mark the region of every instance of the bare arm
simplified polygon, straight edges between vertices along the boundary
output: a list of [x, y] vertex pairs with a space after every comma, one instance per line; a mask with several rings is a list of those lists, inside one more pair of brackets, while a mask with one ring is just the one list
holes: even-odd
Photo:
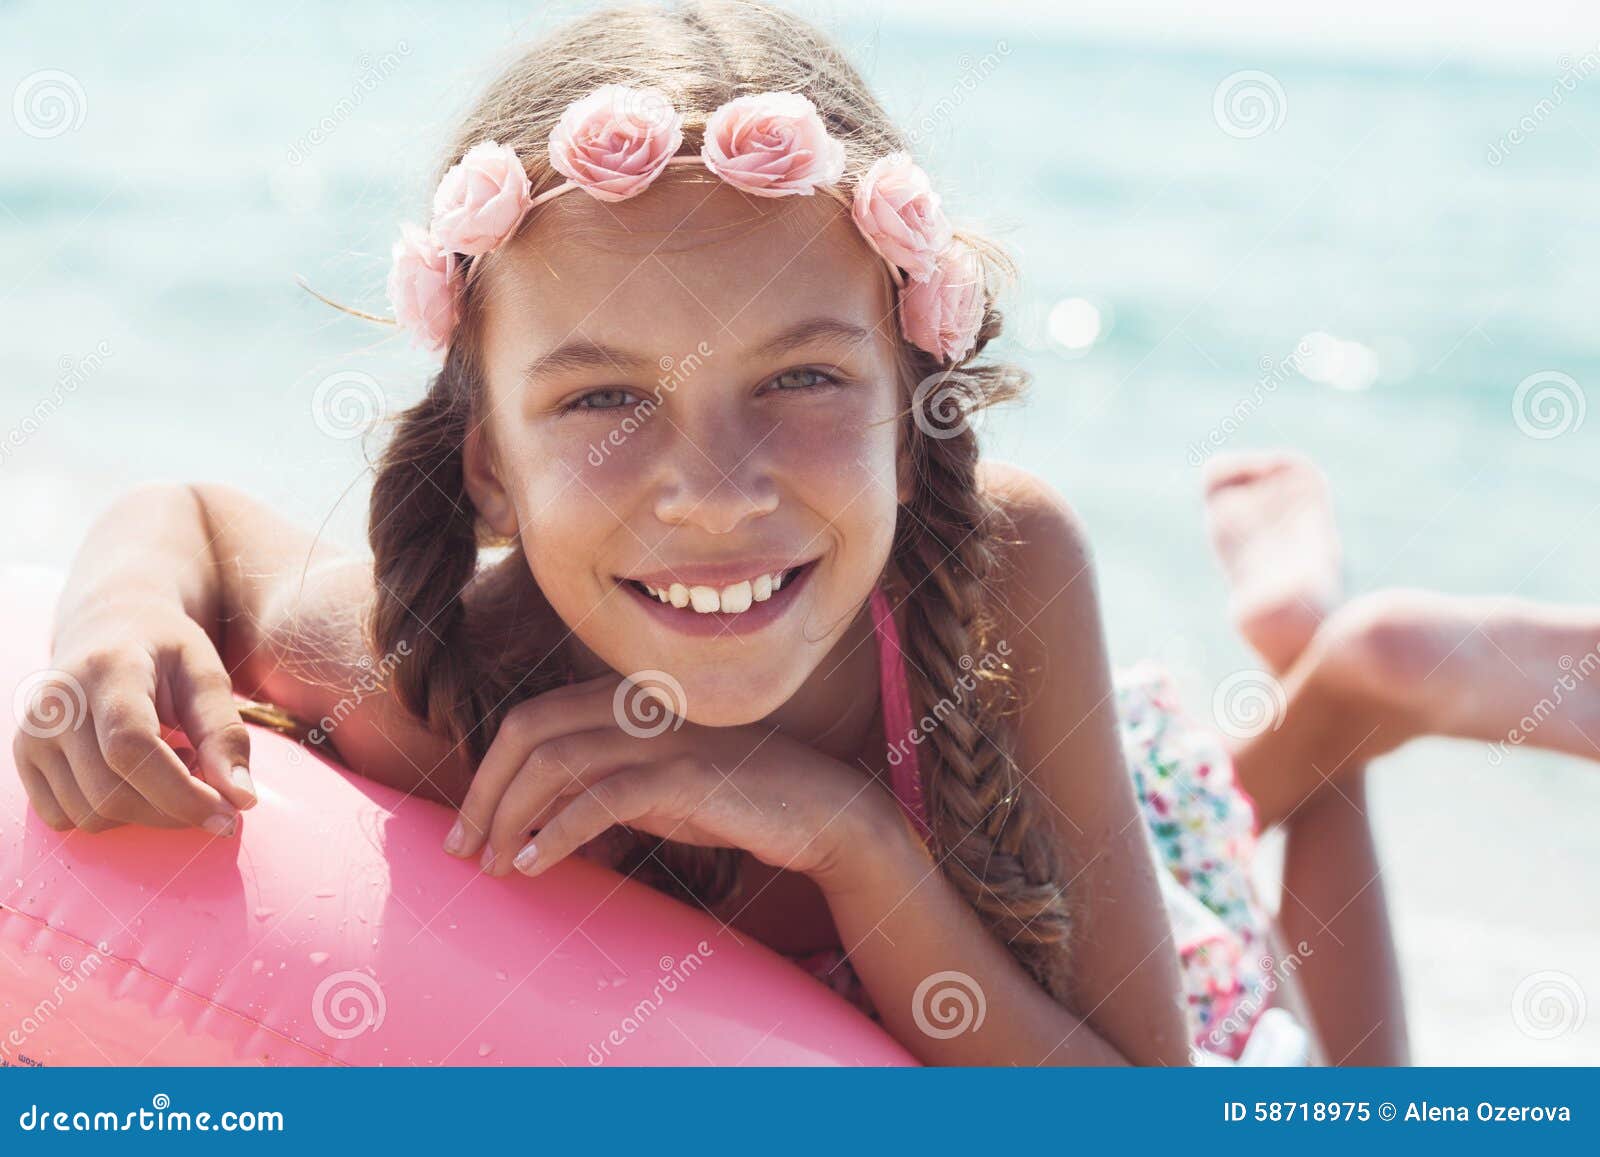
[[[53, 827], [96, 831], [127, 822], [164, 826], [200, 826], [229, 835], [235, 810], [253, 805], [248, 738], [233, 699], [234, 690], [271, 701], [310, 721], [338, 712], [337, 750], [357, 771], [384, 782], [449, 800], [464, 793], [465, 768], [457, 755], [398, 708], [361, 665], [361, 625], [372, 593], [370, 571], [361, 561], [345, 558], [245, 495], [226, 487], [160, 485], [141, 488], [118, 500], [88, 533], [63, 590], [55, 618], [52, 665], [83, 685], [89, 710], [83, 720], [59, 736], [43, 738], [18, 732], [16, 763], [35, 810]], [[181, 727], [197, 749], [197, 775], [191, 775], [162, 737], [163, 726]]]

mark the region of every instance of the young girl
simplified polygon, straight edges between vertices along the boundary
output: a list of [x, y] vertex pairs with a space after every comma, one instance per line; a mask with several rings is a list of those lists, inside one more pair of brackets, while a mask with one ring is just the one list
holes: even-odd
[[[401, 416], [372, 484], [368, 560], [347, 560], [232, 489], [153, 486], [126, 497], [92, 530], [60, 603], [54, 661], [85, 684], [93, 723], [45, 741], [22, 734], [16, 757], [35, 809], [51, 826], [97, 831], [124, 821], [233, 833], [256, 796], [234, 691], [277, 705], [360, 773], [460, 808], [445, 848], [495, 876], [541, 873], [581, 848], [694, 903], [807, 967], [869, 1012], [928, 1064], [1186, 1064], [1193, 1048], [1239, 1057], [1266, 1007], [1303, 988], [1322, 1055], [1333, 1062], [1382, 1063], [1405, 1058], [1394, 964], [1360, 793], [1364, 760], [1422, 731], [1455, 727], [1404, 665], [1386, 661], [1415, 609], [1370, 601], [1335, 613], [1337, 564], [1315, 473], [1295, 460], [1234, 461], [1211, 476], [1217, 533], [1251, 637], [1283, 674], [1288, 706], [1278, 725], [1232, 752], [1256, 809], [1235, 784], [1229, 751], [1179, 718], [1160, 680], [1136, 673], [1113, 690], [1085, 536], [1066, 502], [1024, 471], [983, 462], [964, 414], [1020, 394], [1024, 374], [984, 356], [1002, 326], [995, 296], [1007, 266], [992, 246], [954, 229], [902, 136], [834, 45], [797, 17], [758, 3], [601, 10], [553, 33], [493, 82], [446, 153], [429, 225], [404, 228], [389, 286], [398, 321], [444, 359], [424, 398]], [[1246, 874], [1259, 825], [1291, 820], [1283, 968]], [[929, 983], [953, 977], [983, 1004], [982, 1022], [968, 1032], [928, 1031]], [[181, 725], [198, 749], [198, 777], [160, 739], [161, 721]], [[390, 676], [383, 694], [351, 695], [374, 667]]]

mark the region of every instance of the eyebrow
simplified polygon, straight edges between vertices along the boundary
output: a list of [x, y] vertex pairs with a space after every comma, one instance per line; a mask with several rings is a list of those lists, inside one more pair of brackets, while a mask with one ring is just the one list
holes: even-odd
[[[658, 370], [659, 360], [577, 336], [564, 342], [555, 349], [531, 362], [524, 371], [524, 380], [531, 382], [543, 375], [598, 368], [614, 369], [626, 372], [644, 372]], [[748, 352], [752, 358], [768, 358], [810, 345], [828, 342], [853, 345], [867, 342], [873, 335], [874, 330], [837, 318], [822, 316], [804, 320], [781, 331]]]

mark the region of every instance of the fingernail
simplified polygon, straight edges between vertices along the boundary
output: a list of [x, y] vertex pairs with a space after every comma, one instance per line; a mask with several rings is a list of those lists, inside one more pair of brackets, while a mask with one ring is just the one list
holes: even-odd
[[495, 853], [492, 846], [486, 846], [480, 859], [480, 863], [483, 871], [487, 872], [492, 870], [495, 862]]
[[466, 841], [466, 834], [462, 821], [458, 818], [453, 825], [443, 846], [447, 852], [454, 855], [460, 855], [465, 851]]
[[219, 813], [207, 817], [202, 824], [203, 829], [216, 836], [223, 837], [229, 837], [233, 835], [236, 827], [236, 818], [231, 815]]
[[514, 865], [517, 870], [524, 873], [530, 873], [538, 857], [538, 850], [535, 843], [530, 842], [514, 857]]
[[230, 779], [234, 786], [249, 795], [253, 800], [256, 795], [252, 779], [247, 768], [241, 765], [232, 768], [230, 772]]

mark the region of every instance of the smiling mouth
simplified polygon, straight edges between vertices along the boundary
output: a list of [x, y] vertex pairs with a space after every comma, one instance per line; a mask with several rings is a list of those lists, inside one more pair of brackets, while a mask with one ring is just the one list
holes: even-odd
[[676, 581], [660, 584], [625, 578], [618, 581], [643, 597], [661, 604], [664, 608], [692, 615], [739, 616], [761, 607], [786, 588], [790, 587], [812, 567], [816, 559], [793, 567], [762, 573], [728, 584], [690, 584]]

